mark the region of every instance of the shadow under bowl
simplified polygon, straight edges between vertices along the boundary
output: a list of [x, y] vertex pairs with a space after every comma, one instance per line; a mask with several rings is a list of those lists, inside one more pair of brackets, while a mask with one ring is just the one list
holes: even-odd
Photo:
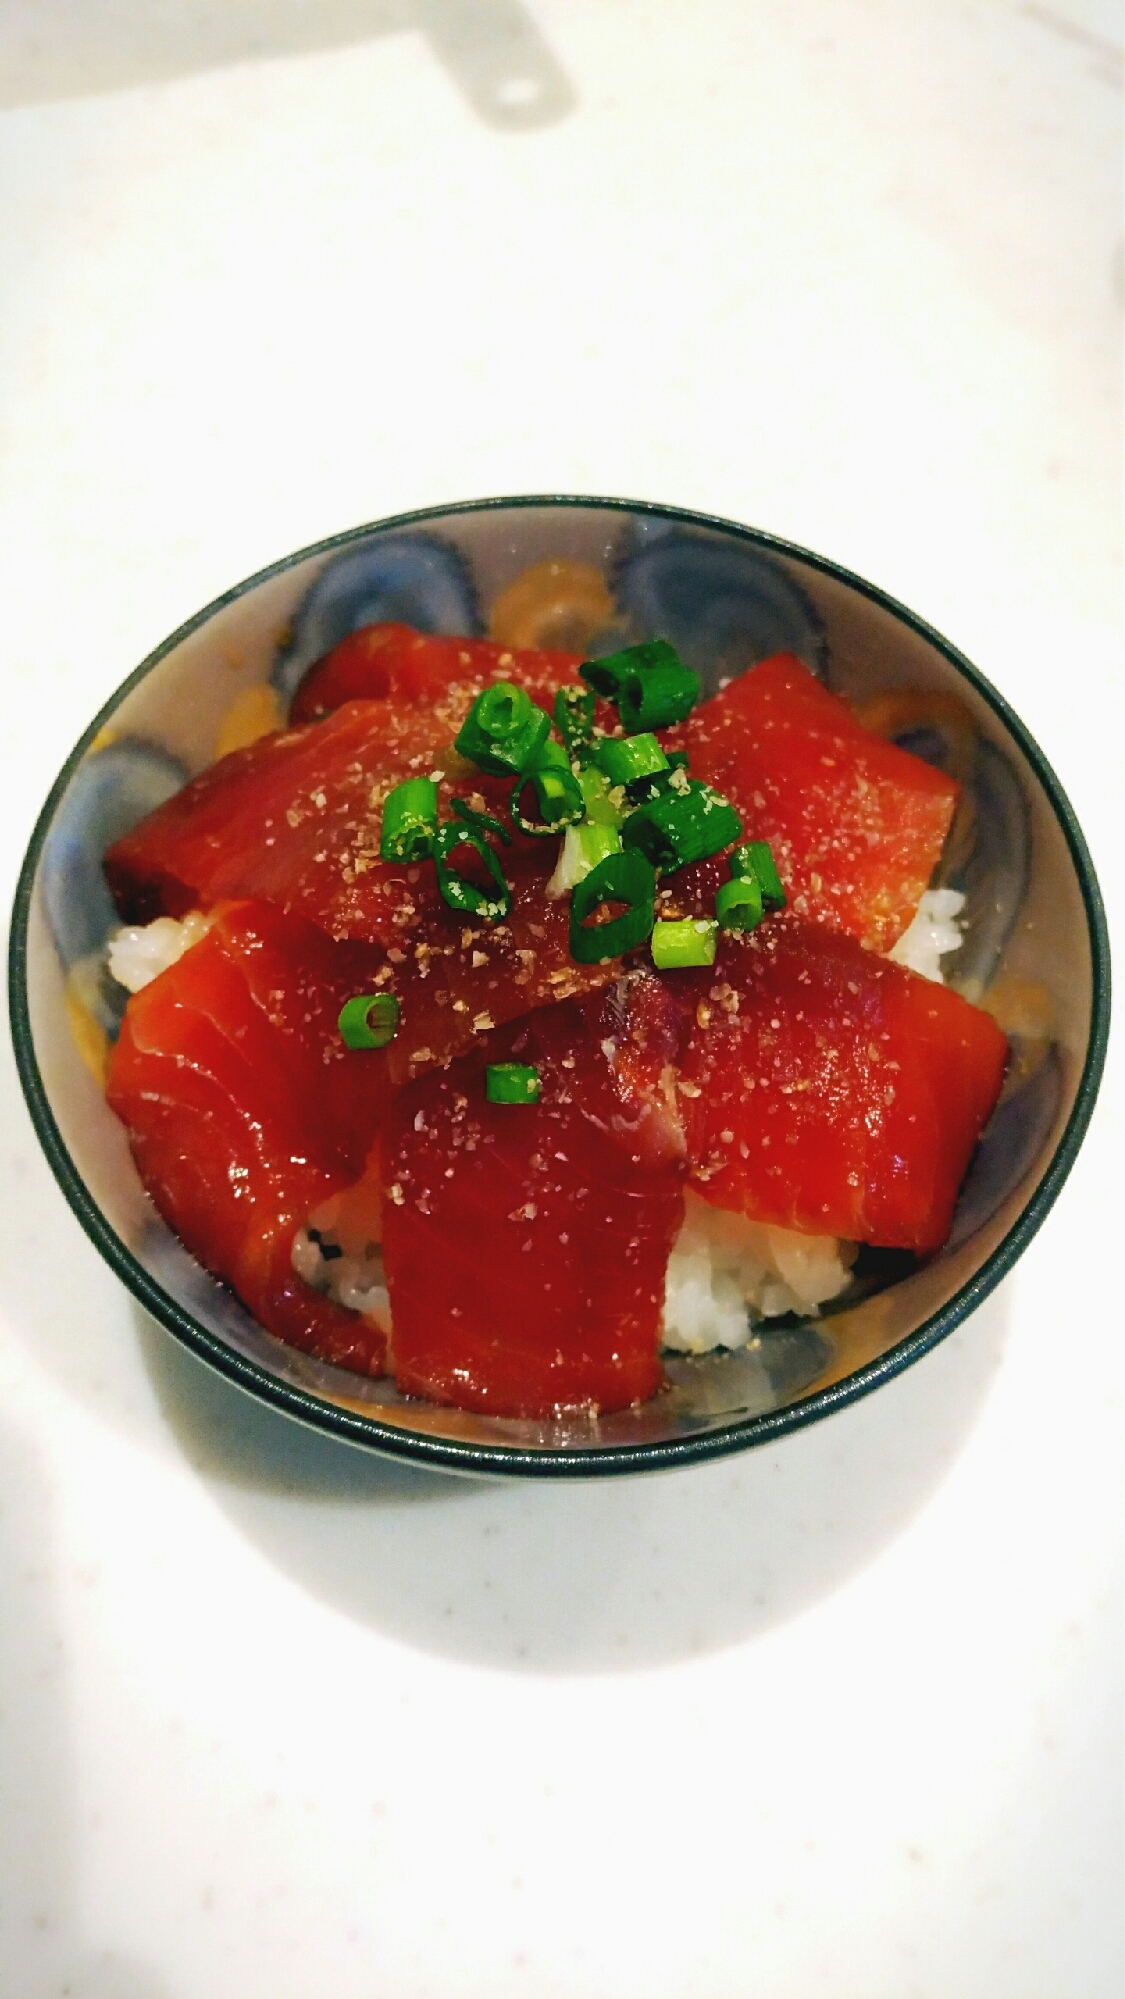
[[[475, 1475], [588, 1476], [658, 1469], [740, 1450], [809, 1423], [878, 1386], [937, 1344], [988, 1295], [1034, 1236], [1076, 1157], [1100, 1082], [1109, 1022], [1109, 948], [1096, 878], [1076, 819], [1044, 755], [1002, 697], [950, 644], [893, 599], [829, 561], [761, 532], [656, 504], [551, 496], [469, 502], [367, 525], [281, 560], [209, 605], [146, 658], [95, 718], [59, 775], [35, 829], [17, 889], [10, 954], [10, 1000], [19, 1073], [38, 1135], [68, 1202], [101, 1253], [149, 1312], [194, 1352], [250, 1393], [319, 1429], [383, 1453]], [[850, 1292], [818, 1317], [765, 1323], [743, 1350], [668, 1359], [668, 1387], [649, 1404], [612, 1415], [529, 1421], [484, 1416], [427, 1403], [298, 1353], [271, 1336], [186, 1252], [144, 1195], [124, 1137], [83, 1054], [83, 1039], [115, 1031], [122, 997], [104, 977], [99, 951], [115, 918], [100, 869], [105, 847], [213, 758], [217, 733], [235, 703], [271, 686], [287, 695], [307, 663], [358, 624], [393, 617], [429, 630], [478, 631], [518, 579], [553, 562], [575, 583], [577, 606], [600, 605], [600, 625], [581, 640], [591, 654], [657, 635], [673, 639], [708, 691], [777, 649], [793, 650], [853, 703], [910, 693], [914, 726], [899, 738], [928, 759], [955, 766], [971, 800], [970, 834], [943, 864], [942, 881], [965, 894], [965, 939], [948, 979], [973, 1000], [998, 986], [1039, 995], [1040, 1026], [993, 1116], [963, 1186], [949, 1243], [926, 1264], [868, 1253]]]

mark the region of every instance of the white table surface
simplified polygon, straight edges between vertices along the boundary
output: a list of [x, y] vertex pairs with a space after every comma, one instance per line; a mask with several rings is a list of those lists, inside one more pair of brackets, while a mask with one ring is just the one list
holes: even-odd
[[[657, 1479], [565, 1488], [475, 1485], [389, 1468], [254, 1407], [146, 1323], [79, 1231], [39, 1154], [6, 1057], [4, 1115], [2, 1783], [0, 1987], [16, 1999], [926, 1999], [1107, 1999], [1121, 1991], [1119, 1550], [1121, 1095], [1110, 1088], [1064, 1195], [1014, 1275], [946, 1346], [872, 1399], [770, 1449]], [[498, 492], [565, 490], [665, 498], [772, 528], [868, 574], [942, 628], [1003, 688], [1047, 749], [1084, 822], [1108, 892], [1120, 877], [1122, 699], [1119, 614], [1120, 6], [1108, 0], [98, 0], [9, 0], [0, 12], [0, 601], [4, 605], [2, 855], [10, 883], [47, 784], [97, 705], [157, 639], [231, 581], [314, 537], [418, 504]]]

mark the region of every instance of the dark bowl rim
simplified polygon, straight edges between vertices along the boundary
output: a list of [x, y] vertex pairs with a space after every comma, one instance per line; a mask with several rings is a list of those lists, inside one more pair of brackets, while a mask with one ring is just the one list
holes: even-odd
[[[1105, 1060], [1110, 1018], [1110, 954], [1105, 912], [1089, 851], [1068, 798], [1037, 742], [997, 689], [941, 634], [892, 596], [837, 563], [784, 538], [716, 516], [655, 502], [561, 494], [490, 497], [418, 509], [337, 533], [271, 563], [214, 599], [159, 644], [109, 697], [67, 758], [38, 816], [14, 897], [9, 953], [9, 1002], [17, 1068], [36, 1134], [72, 1211], [102, 1256], [147, 1311], [194, 1353], [243, 1390], [313, 1428], [387, 1456], [462, 1474], [495, 1477], [594, 1477], [664, 1470], [723, 1456], [784, 1436], [858, 1400], [924, 1356], [981, 1304], [1016, 1262], [1045, 1219], [1072, 1168], [1090, 1120]], [[78, 764], [121, 703], [169, 653], [231, 603], [310, 558], [335, 553], [375, 532], [435, 523], [470, 514], [547, 507], [616, 511], [717, 530], [769, 552], [798, 560], [866, 597], [925, 640], [974, 687], [1016, 742], [1045, 790], [1075, 864], [1087, 920], [1092, 966], [1090, 1038], [1075, 1101], [1053, 1156], [1020, 1215], [982, 1265], [943, 1307], [874, 1362], [780, 1410], [741, 1419], [687, 1438], [550, 1451], [436, 1438], [323, 1401], [311, 1392], [280, 1380], [207, 1329], [150, 1277], [109, 1224], [78, 1172], [51, 1111], [35, 1054], [27, 996], [27, 939], [35, 873], [56, 808]]]

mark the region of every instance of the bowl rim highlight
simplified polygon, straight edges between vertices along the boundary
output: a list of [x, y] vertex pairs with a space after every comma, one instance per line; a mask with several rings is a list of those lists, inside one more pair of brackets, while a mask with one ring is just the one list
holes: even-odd
[[[1038, 744], [998, 690], [942, 635], [894, 597], [833, 561], [776, 535], [711, 515], [657, 502], [561, 494], [488, 497], [413, 510], [337, 533], [272, 562], [211, 601], [161, 642], [115, 690], [84, 732], [60, 771], [36, 820], [15, 893], [9, 948], [9, 1003], [18, 1073], [37, 1136], [69, 1206], [101, 1255], [147, 1312], [205, 1362], [248, 1393], [309, 1426], [384, 1455], [467, 1475], [586, 1478], [666, 1469], [723, 1456], [781, 1437], [865, 1396], [918, 1360], [962, 1323], [1000, 1283], [1040, 1228], [1074, 1164], [1092, 1114], [1104, 1066], [1110, 1019], [1110, 956], [1106, 919], [1093, 863], [1070, 802]], [[77, 766], [122, 702], [166, 656], [231, 603], [310, 558], [332, 555], [377, 532], [435, 524], [464, 515], [539, 508], [573, 508], [647, 516], [724, 533], [765, 552], [797, 560], [864, 597], [921, 637], [982, 697], [1032, 767], [1060, 826], [1078, 877], [1089, 935], [1092, 977], [1090, 1029], [1086, 1055], [1071, 1113], [1041, 1179], [1003, 1239], [946, 1304], [885, 1353], [842, 1379], [779, 1410], [743, 1417], [687, 1437], [602, 1445], [533, 1448], [442, 1438], [323, 1400], [310, 1391], [279, 1379], [201, 1324], [148, 1274], [113, 1229], [76, 1168], [54, 1118], [35, 1054], [27, 995], [28, 928], [37, 868], [54, 814]]]

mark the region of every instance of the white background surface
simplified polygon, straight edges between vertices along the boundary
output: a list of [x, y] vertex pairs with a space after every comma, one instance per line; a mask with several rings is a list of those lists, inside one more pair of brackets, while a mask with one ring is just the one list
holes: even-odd
[[[1065, 1194], [1013, 1277], [943, 1349], [869, 1401], [771, 1449], [662, 1479], [566, 1489], [474, 1487], [382, 1467], [253, 1408], [145, 1323], [73, 1223], [31, 1136], [8, 1058], [4, 1065], [2, 1798], [0, 1984], [11, 1999], [697, 1999], [1113, 1999], [1122, 1987], [1118, 1549], [1120, 1151], [1109, 1091]], [[49, 780], [98, 703], [167, 630], [248, 570], [319, 535], [409, 506], [494, 492], [572, 490], [668, 499], [767, 526], [854, 566], [917, 608], [980, 663], [1037, 733], [1075, 801], [1110, 896], [1120, 871], [1122, 701], [1119, 627], [1120, 5], [1085, 0], [194, 0], [7, 0], [0, 13], [0, 601], [3, 605], [3, 863], [10, 882]]]

